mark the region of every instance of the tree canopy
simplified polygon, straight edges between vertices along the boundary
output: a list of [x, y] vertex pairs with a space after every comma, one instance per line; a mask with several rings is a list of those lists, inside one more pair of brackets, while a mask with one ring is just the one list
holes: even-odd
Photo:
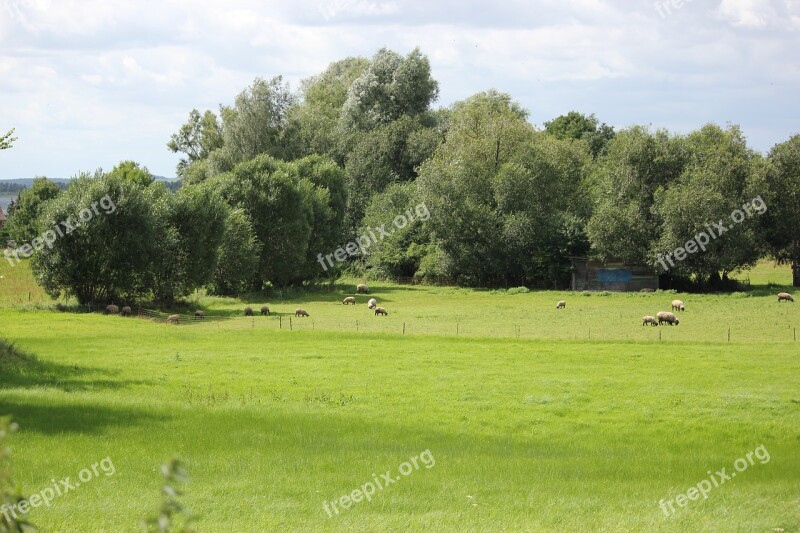
[[[33, 271], [50, 295], [69, 294], [84, 302], [148, 300], [168, 304], [202, 287], [221, 296], [310, 283], [347, 273], [360, 275], [449, 279], [463, 285], [565, 288], [570, 280], [572, 256], [647, 266], [677, 282], [717, 288], [731, 272], [767, 255], [793, 265], [796, 286], [800, 280], [800, 134], [774, 147], [766, 157], [752, 150], [738, 127], [707, 124], [684, 135], [638, 125], [616, 130], [593, 115], [574, 111], [545, 122], [543, 131], [532, 125], [529, 112], [509, 94], [489, 88], [443, 108], [433, 108], [440, 92], [428, 59], [418, 48], [404, 56], [384, 47], [370, 58], [350, 57], [331, 63], [322, 73], [303, 80], [295, 92], [281, 77], [259, 78], [216, 110], [193, 110], [166, 145], [180, 157], [176, 169], [183, 185], [176, 193], [155, 180], [147, 168], [133, 161], [122, 161], [108, 172], [78, 175], [64, 192], [43, 177], [22, 193], [5, 228], [18, 245], [31, 242], [105, 198], [114, 202], [114, 211], [102, 211], [34, 252]], [[700, 253], [675, 254], [723, 222], [728, 228], [704, 242]], [[364, 248], [348, 244], [377, 229], [383, 230]], [[332, 269], [318, 261], [327, 255], [338, 258]], [[11, 146], [13, 130], [0, 138], [3, 149]]]

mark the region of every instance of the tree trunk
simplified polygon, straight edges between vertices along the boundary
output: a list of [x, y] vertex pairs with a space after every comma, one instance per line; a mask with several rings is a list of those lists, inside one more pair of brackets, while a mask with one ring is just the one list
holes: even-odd
[[800, 287], [800, 261], [796, 261], [792, 263], [793, 281], [793, 287]]

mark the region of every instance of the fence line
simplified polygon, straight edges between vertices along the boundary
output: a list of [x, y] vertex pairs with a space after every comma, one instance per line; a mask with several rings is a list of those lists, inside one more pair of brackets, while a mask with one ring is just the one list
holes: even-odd
[[[526, 324], [512, 323], [488, 330], [473, 323], [465, 323], [461, 320], [447, 321], [443, 324], [429, 324], [424, 320], [413, 322], [405, 320], [397, 322], [380, 319], [353, 318], [349, 320], [343, 320], [339, 317], [322, 317], [321, 321], [302, 317], [298, 318], [290, 313], [274, 313], [268, 316], [235, 314], [207, 314], [203, 317], [197, 317], [192, 314], [170, 313], [139, 307], [135, 307], [131, 316], [159, 323], [166, 323], [168, 317], [177, 314], [181, 325], [189, 325], [206, 322], [220, 324], [226, 322], [237, 328], [246, 327], [293, 331], [316, 330], [345, 333], [366, 334], [384, 333], [405, 335], [458, 336], [471, 337], [558, 340], [654, 341], [671, 340], [671, 334], [664, 337], [662, 333], [673, 329], [658, 328], [657, 336], [650, 328], [632, 327], [623, 334], [608, 335], [589, 326], [554, 335], [543, 333], [541, 327], [532, 320]], [[726, 326], [719, 328], [719, 332], [696, 340], [703, 342], [708, 341], [732, 341], [759, 342], [740, 330]], [[61, 307], [61, 310], [84, 312], [105, 312], [106, 305], [83, 304]], [[770, 341], [798, 341], [797, 326], [790, 323], [782, 336], [770, 335]], [[285, 325], [282, 320], [284, 316], [289, 319]]]

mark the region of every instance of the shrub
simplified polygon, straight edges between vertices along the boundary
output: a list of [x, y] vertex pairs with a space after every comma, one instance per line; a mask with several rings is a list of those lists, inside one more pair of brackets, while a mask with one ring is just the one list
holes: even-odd
[[518, 287], [509, 289], [505, 292], [510, 295], [519, 294], [525, 294], [530, 292], [528, 288], [527, 288], [523, 286], [522, 287]]

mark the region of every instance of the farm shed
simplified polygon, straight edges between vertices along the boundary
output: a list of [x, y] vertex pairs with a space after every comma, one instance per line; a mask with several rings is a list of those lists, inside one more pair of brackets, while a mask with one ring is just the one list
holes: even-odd
[[619, 262], [608, 262], [594, 261], [587, 258], [571, 257], [572, 267], [572, 272], [570, 288], [575, 291], [592, 290], [621, 291], [639, 291], [646, 288], [653, 289], [659, 288], [659, 277], [652, 267], [640, 265], [630, 265]]

